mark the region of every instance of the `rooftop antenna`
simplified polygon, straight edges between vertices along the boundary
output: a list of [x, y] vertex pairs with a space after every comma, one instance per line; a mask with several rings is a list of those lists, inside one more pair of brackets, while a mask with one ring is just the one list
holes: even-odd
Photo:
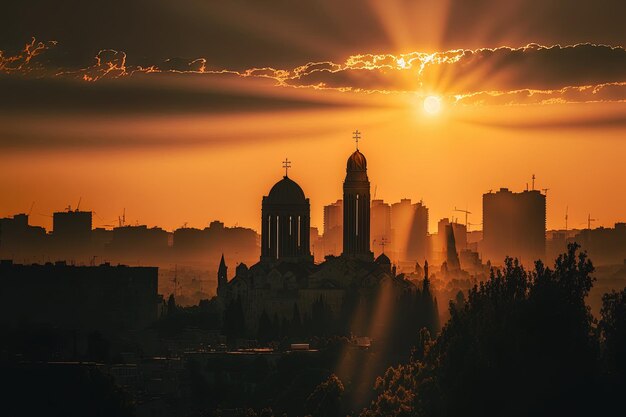
[[532, 174], [532, 189], [534, 192], [535, 188], [535, 181], [536, 177], [535, 174]]
[[353, 132], [353, 139], [355, 140], [356, 144], [356, 149], [358, 152], [359, 148], [358, 144], [361, 137], [361, 133], [358, 129]]
[[377, 189], [377, 185], [375, 185], [375, 188], [372, 200], [375, 200], [376, 199]]
[[33, 201], [29, 210], [27, 214], [29, 216], [31, 215], [34, 205], [35, 205], [35, 201]]
[[568, 224], [568, 206], [566, 206], [565, 219], [565, 228], [566, 236], [567, 238]]
[[79, 200], [76, 207], [75, 211], [78, 212], [79, 210], [80, 205], [82, 200], [82, 195], [80, 198], [79, 196]]

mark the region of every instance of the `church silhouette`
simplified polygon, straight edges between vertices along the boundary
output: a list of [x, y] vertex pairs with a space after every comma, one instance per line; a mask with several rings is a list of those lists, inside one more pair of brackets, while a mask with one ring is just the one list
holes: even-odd
[[[359, 299], [363, 311], [371, 312], [380, 290], [385, 287], [393, 298], [416, 292], [416, 286], [401, 274], [396, 275], [389, 258], [384, 253], [375, 259], [370, 248], [370, 184], [367, 173], [367, 160], [358, 148], [361, 132], [355, 131], [354, 136], [358, 147], [348, 158], [343, 186], [343, 217], [344, 221], [343, 250], [341, 256], [327, 256], [324, 262], [315, 265], [310, 249], [310, 203], [303, 190], [287, 173], [291, 162], [286, 159], [283, 163], [285, 174], [262, 199], [261, 260], [249, 268], [243, 263], [237, 266], [235, 276], [228, 282], [226, 264], [222, 256], [218, 276], [218, 299], [224, 308], [236, 302], [241, 304], [248, 334], [256, 334], [260, 317], [264, 315], [290, 320], [295, 307], [306, 318], [313, 314], [313, 305], [322, 301], [336, 319], [345, 314], [347, 300]], [[355, 320], [351, 316], [351, 322], [361, 322], [351, 332], [375, 336], [385, 330], [376, 327], [374, 319]]]

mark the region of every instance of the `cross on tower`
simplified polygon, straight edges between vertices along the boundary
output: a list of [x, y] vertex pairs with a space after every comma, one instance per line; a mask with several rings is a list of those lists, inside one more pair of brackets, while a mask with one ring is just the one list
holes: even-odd
[[284, 162], [283, 160], [283, 167], [285, 170], [285, 177], [289, 176], [288, 175], [288, 170], [291, 166], [291, 161], [290, 161], [286, 158]]
[[361, 132], [358, 131], [358, 129], [353, 132], [353, 138], [356, 142], [356, 148], [358, 151], [358, 143], [361, 138]]

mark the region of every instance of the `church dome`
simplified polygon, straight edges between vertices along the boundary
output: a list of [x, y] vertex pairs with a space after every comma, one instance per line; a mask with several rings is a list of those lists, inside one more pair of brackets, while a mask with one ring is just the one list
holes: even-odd
[[365, 171], [367, 168], [367, 162], [365, 156], [357, 150], [348, 158], [347, 164], [347, 171]]
[[287, 176], [286, 176], [274, 185], [267, 196], [267, 202], [273, 204], [306, 204], [306, 197], [301, 187]]

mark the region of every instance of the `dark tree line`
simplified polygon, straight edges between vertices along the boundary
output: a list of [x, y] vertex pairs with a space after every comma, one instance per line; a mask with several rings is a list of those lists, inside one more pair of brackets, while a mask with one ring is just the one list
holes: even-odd
[[596, 322], [584, 300], [592, 287], [592, 264], [576, 244], [571, 244], [566, 253], [558, 257], [553, 268], [548, 268], [538, 261], [532, 271], [527, 271], [515, 260], [507, 259], [503, 269], [492, 272], [489, 280], [470, 290], [466, 302], [450, 303], [451, 318], [434, 341], [423, 331], [409, 362], [389, 369], [377, 382], [378, 398], [362, 413], [363, 417], [384, 416], [443, 416], [476, 415], [486, 416], [597, 415], [602, 412], [624, 410], [623, 393], [626, 387], [624, 361], [626, 350], [626, 290], [605, 295], [600, 320]]

